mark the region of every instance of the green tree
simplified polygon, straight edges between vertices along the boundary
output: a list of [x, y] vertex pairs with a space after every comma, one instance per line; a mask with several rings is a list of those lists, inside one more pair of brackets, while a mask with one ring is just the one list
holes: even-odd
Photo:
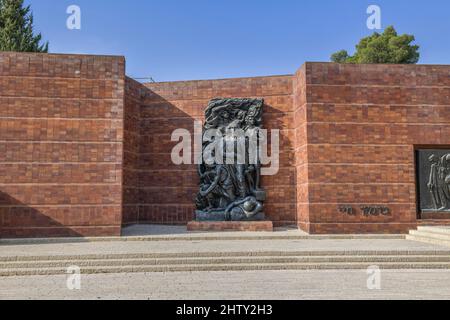
[[0, 0], [0, 51], [33, 52], [48, 52], [48, 43], [40, 44], [42, 37], [40, 33], [35, 35], [33, 29], [33, 16], [31, 12], [30, 6], [24, 7], [23, 0]]
[[346, 50], [342, 50], [335, 53], [331, 56], [331, 61], [338, 63], [346, 63], [349, 58], [349, 55], [347, 51]]
[[346, 50], [342, 50], [335, 53], [331, 56], [331, 61], [338, 63], [375, 63], [410, 64], [414, 64], [418, 62], [420, 57], [419, 49], [420, 47], [411, 43], [415, 41], [415, 36], [406, 34], [402, 35], [398, 35], [394, 27], [390, 26], [381, 34], [376, 32], [372, 35], [362, 39], [356, 47], [356, 53], [351, 57]]

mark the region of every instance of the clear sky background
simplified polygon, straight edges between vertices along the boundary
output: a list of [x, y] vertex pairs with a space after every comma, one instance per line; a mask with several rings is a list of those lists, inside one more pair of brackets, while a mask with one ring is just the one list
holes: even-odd
[[[124, 55], [127, 60], [127, 75], [134, 77], [152, 77], [157, 81], [205, 79], [284, 74], [291, 74], [306, 61], [328, 61], [332, 53], [344, 48], [352, 54], [359, 39], [372, 33], [366, 26], [366, 9], [371, 4], [380, 5], [382, 12], [382, 28], [393, 24], [399, 33], [408, 33], [416, 35], [416, 41], [421, 47], [421, 64], [450, 64], [450, 0], [376, 0], [372, 1], [358, 0], [187, 0], [26, 0], [26, 4], [32, 4], [36, 27], [50, 43], [50, 51], [54, 53], [78, 53]], [[72, 4], [80, 6], [82, 15], [82, 30], [70, 30], [66, 29], [67, 7]]]

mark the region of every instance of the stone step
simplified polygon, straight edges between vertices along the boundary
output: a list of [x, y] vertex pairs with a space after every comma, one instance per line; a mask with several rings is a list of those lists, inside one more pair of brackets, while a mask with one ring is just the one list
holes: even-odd
[[[279, 270], [365, 270], [374, 264], [366, 263], [283, 263], [281, 264], [238, 264], [184, 265], [137, 266], [96, 267], [81, 267], [81, 274], [119, 273], [134, 273], [157, 272], [196, 272], [219, 271], [240, 271]], [[450, 263], [442, 262], [429, 262], [425, 263], [380, 263], [375, 265], [381, 269], [397, 270], [398, 269], [411, 269], [432, 270], [441, 269], [450, 270]], [[15, 276], [48, 275], [65, 275], [67, 271], [66, 268], [36, 268], [34, 269], [6, 269], [0, 270], [0, 277]]]
[[20, 245], [43, 244], [53, 244], [97, 242], [144, 242], [177, 241], [230, 241], [249, 240], [253, 241], [266, 240], [405, 240], [405, 235], [396, 234], [392, 235], [386, 234], [340, 235], [320, 235], [294, 234], [279, 232], [264, 232], [247, 233], [234, 232], [222, 234], [220, 233], [194, 233], [170, 236], [160, 236], [156, 235], [142, 236], [109, 237], [81, 238], [58, 238], [0, 239], [0, 245]]
[[435, 239], [437, 238], [435, 237], [431, 237], [426, 235], [420, 234], [409, 234], [411, 235], [406, 235], [406, 239], [408, 240], [422, 242], [437, 245], [446, 246], [450, 247], [450, 240]]
[[117, 260], [113, 259], [99, 260], [76, 260], [32, 261], [17, 261], [0, 263], [0, 269], [25, 269], [48, 268], [66, 268], [70, 266], [89, 267], [151, 266], [170, 265], [198, 265], [241, 264], [262, 264], [317, 263], [414, 263], [433, 262], [450, 263], [450, 255], [442, 256], [399, 256], [312, 256], [294, 257], [290, 256], [270, 257], [230, 257], [216, 258], [212, 257], [208, 258], [169, 258], [157, 259], [153, 258], [149, 259], [123, 259]]
[[51, 261], [108, 260], [141, 259], [200, 258], [243, 257], [320, 257], [325, 256], [338, 257], [342, 256], [346, 257], [353, 256], [450, 256], [450, 250], [413, 250], [409, 251], [403, 250], [383, 250], [378, 251], [374, 250], [336, 251], [259, 251], [251, 252], [247, 251], [235, 252], [186, 252], [180, 253], [176, 252], [170, 253], [135, 253], [113, 254], [94, 254], [72, 255], [49, 255], [29, 256], [25, 255], [9, 256], [0, 256], [0, 263], [9, 262], [18, 262]]
[[410, 235], [416, 236], [429, 238], [432, 239], [447, 241], [450, 241], [450, 234], [446, 234], [437, 232], [429, 231], [424, 231], [412, 230], [411, 232], [410, 230]]
[[435, 227], [446, 226], [450, 226], [450, 219], [422, 219], [418, 220], [418, 226], [431, 226]]
[[424, 232], [435, 233], [439, 234], [448, 235], [450, 238], [450, 227], [440, 226], [433, 227], [431, 226], [419, 226], [417, 231]]

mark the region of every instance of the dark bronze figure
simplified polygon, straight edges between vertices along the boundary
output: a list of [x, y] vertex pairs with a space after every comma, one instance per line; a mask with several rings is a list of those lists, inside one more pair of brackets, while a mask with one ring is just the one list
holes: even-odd
[[417, 163], [419, 190], [419, 201], [421, 212], [429, 213], [438, 212], [450, 212], [450, 150], [428, 149], [417, 150]]
[[429, 181], [427, 186], [431, 194], [434, 207], [437, 211], [450, 210], [450, 154], [447, 154], [439, 158], [433, 153], [429, 158], [431, 164]]
[[[214, 130], [215, 134], [211, 134], [215, 139], [203, 139], [203, 154], [212, 144], [220, 146], [212, 155], [215, 159], [214, 164], [199, 164], [200, 190], [196, 199], [196, 220], [205, 221], [247, 221], [264, 220], [263, 206], [266, 196], [265, 192], [260, 188], [260, 179], [261, 167], [257, 150], [248, 151], [252, 148], [257, 148], [259, 139], [262, 120], [263, 99], [243, 99], [234, 98], [230, 99], [215, 99], [211, 100], [205, 112], [204, 137], [207, 130]], [[244, 148], [239, 148], [239, 142], [243, 143]], [[224, 145], [218, 144], [217, 140], [221, 140]], [[232, 163], [228, 162], [232, 158]]]

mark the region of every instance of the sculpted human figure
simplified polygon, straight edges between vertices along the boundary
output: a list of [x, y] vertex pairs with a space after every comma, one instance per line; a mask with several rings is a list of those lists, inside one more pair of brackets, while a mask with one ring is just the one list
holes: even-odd
[[228, 220], [235, 221], [248, 220], [255, 216], [263, 210], [263, 205], [261, 202], [257, 201], [255, 197], [251, 196], [244, 199], [235, 201], [228, 206], [225, 211], [225, 216]]
[[429, 161], [431, 164], [429, 181], [427, 185], [432, 197], [432, 201], [434, 206], [436, 210], [442, 211], [450, 208], [449, 206], [450, 202], [450, 154], [445, 155], [439, 159], [435, 154], [434, 154], [429, 157]]
[[448, 154], [443, 157], [443, 168], [442, 172], [443, 186], [443, 192], [446, 199], [446, 209], [450, 209], [450, 154]]
[[436, 155], [432, 154], [429, 158], [429, 162], [431, 163], [431, 168], [429, 180], [428, 185], [427, 185], [432, 197], [433, 204], [436, 210], [442, 207], [442, 203], [438, 189], [439, 169], [439, 160]]
[[440, 206], [437, 210], [442, 211], [449, 208], [450, 193], [446, 179], [449, 169], [448, 170], [450, 155], [444, 155], [440, 160], [438, 166], [438, 171], [437, 188], [440, 202]]
[[[199, 165], [198, 172], [200, 179], [200, 191], [197, 195], [196, 202], [197, 207], [196, 219], [203, 221], [225, 221], [260, 220], [264, 220], [263, 203], [266, 198], [265, 192], [260, 189], [260, 175], [261, 169], [258, 145], [262, 111], [264, 101], [260, 99], [236, 98], [218, 98], [210, 101], [205, 112], [206, 122], [204, 126], [202, 160], [207, 156], [210, 161], [206, 161], [209, 165], [203, 164]], [[210, 133], [209, 129], [214, 130], [214, 136]]]
[[252, 164], [247, 167], [247, 168], [245, 173], [251, 193], [254, 194], [258, 191], [261, 191], [259, 187], [260, 182], [259, 181], [260, 177], [257, 164]]
[[202, 197], [206, 197], [212, 193], [219, 198], [219, 208], [225, 208], [229, 202], [235, 200], [233, 181], [229, 172], [225, 165], [216, 165], [216, 168], [214, 180], [209, 185], [207, 184], [201, 189], [200, 194]]
[[247, 114], [243, 111], [239, 111], [236, 116], [236, 119], [231, 122], [231, 123], [227, 125], [226, 130], [227, 131], [236, 129], [240, 129], [245, 119], [245, 114]]
[[230, 119], [230, 115], [228, 111], [229, 105], [225, 105], [223, 106], [218, 106], [217, 108], [213, 108], [210, 116], [206, 118], [205, 127], [207, 129], [216, 128], [225, 124], [227, 124]]
[[[198, 172], [200, 179], [202, 185], [211, 186], [216, 176], [216, 172], [215, 167], [210, 165], [204, 164], [199, 164], [198, 167]], [[215, 207], [215, 200], [214, 196], [212, 192], [209, 193], [203, 196], [201, 193], [197, 195], [196, 202], [197, 207], [203, 209], [208, 210]]]

